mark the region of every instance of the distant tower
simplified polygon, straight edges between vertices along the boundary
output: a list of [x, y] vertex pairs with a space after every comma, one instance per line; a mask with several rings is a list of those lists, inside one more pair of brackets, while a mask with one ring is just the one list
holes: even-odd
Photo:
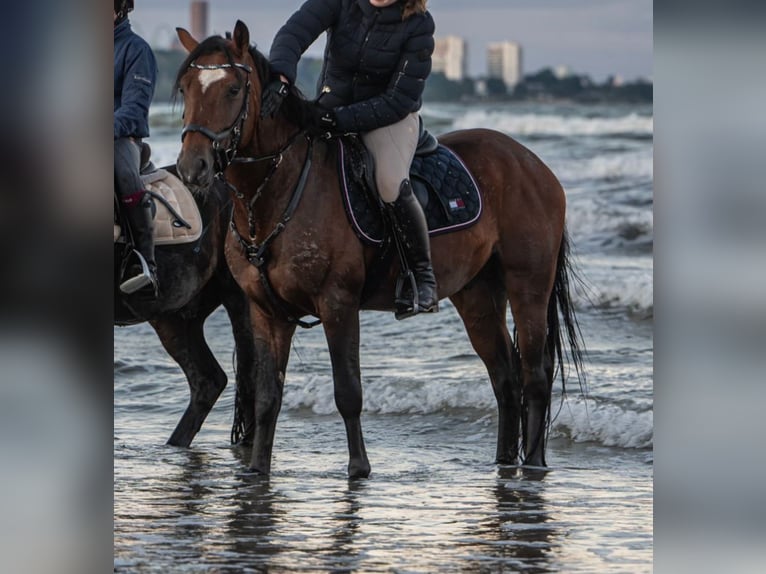
[[208, 37], [208, 1], [191, 1], [191, 33], [194, 38], [200, 41]]
[[455, 36], [447, 36], [435, 39], [435, 47], [432, 58], [432, 72], [442, 72], [448, 80], [460, 81], [467, 75], [466, 71], [467, 65], [467, 50], [466, 43], [463, 38]]
[[488, 49], [488, 76], [491, 78], [497, 78], [502, 79], [508, 89], [512, 89], [521, 79], [522, 75], [522, 50], [519, 44], [512, 42], [499, 42], [489, 44]]

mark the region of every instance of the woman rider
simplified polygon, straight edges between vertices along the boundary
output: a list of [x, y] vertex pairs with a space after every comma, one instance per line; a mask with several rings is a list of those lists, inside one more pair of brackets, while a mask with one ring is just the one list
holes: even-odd
[[438, 312], [438, 299], [430, 255], [428, 232], [424, 214], [412, 191], [408, 177], [419, 134], [418, 112], [425, 81], [431, 70], [431, 57], [434, 47], [434, 22], [426, 7], [426, 0], [307, 0], [278, 32], [271, 47], [269, 59], [273, 70], [278, 76], [263, 89], [261, 117], [271, 117], [276, 113], [290, 86], [295, 83], [298, 59], [323, 31], [328, 33], [318, 100], [310, 109], [309, 131], [316, 133], [359, 133], [374, 160], [378, 192], [392, 215], [415, 277], [418, 295], [418, 305], [397, 301], [397, 318], [404, 318], [420, 312]]

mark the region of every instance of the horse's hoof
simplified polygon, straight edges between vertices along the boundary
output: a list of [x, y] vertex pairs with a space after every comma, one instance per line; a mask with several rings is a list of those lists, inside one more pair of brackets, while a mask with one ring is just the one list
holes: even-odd
[[263, 469], [256, 466], [252, 466], [247, 469], [247, 473], [253, 476], [267, 476], [270, 474], [269, 470], [263, 470]]
[[504, 455], [502, 456], [497, 456], [496, 460], [496, 464], [501, 465], [509, 465], [514, 466], [518, 464], [518, 456]]
[[350, 463], [348, 467], [348, 475], [350, 480], [354, 480], [359, 479], [368, 478], [370, 474], [371, 470], [369, 463], [365, 463], [361, 464]]
[[193, 439], [185, 438], [177, 438], [172, 436], [166, 441], [166, 446], [181, 448], [189, 448]]
[[541, 469], [543, 470], [548, 468], [544, 460], [540, 457], [531, 457], [523, 460], [521, 464], [522, 467], [533, 469]]

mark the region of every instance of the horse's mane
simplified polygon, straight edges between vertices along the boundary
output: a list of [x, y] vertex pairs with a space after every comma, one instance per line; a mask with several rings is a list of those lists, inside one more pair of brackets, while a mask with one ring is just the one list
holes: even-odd
[[[201, 42], [197, 46], [186, 58], [180, 67], [175, 80], [173, 93], [175, 98], [179, 92], [180, 82], [190, 65], [198, 58], [207, 55], [220, 52], [224, 54], [229, 64], [233, 65], [235, 61], [227, 40], [219, 35], [215, 35], [207, 38]], [[301, 127], [305, 126], [308, 111], [307, 106], [309, 102], [297, 87], [292, 85], [280, 111], [288, 118]], [[255, 64], [255, 69], [260, 85], [264, 86], [278, 75], [272, 70], [267, 57], [259, 51], [255, 45], [249, 46], [249, 52]]]

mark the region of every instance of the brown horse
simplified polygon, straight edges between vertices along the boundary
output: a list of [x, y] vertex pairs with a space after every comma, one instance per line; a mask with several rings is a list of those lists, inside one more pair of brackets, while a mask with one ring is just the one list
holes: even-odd
[[[177, 168], [187, 185], [206, 186], [214, 175], [228, 181], [236, 202], [225, 252], [232, 273], [249, 297], [257, 360], [254, 438], [250, 469], [269, 474], [275, 428], [281, 402], [291, 340], [299, 317], [313, 315], [322, 321], [331, 358], [336, 405], [345, 421], [350, 458], [349, 477], [365, 477], [371, 472], [360, 425], [362, 398], [359, 357], [359, 309], [393, 311], [398, 264], [394, 264], [368, 297], [361, 299], [366, 278], [378, 254], [376, 248], [363, 245], [348, 224], [339, 189], [336, 143], [306, 137], [300, 126], [305, 100], [293, 89], [275, 119], [259, 120], [261, 90], [270, 75], [267, 59], [249, 44], [249, 29], [238, 20], [231, 40], [213, 36], [199, 44], [186, 30], [178, 29], [179, 38], [190, 54], [179, 71], [177, 83], [184, 100], [186, 125]], [[553, 378], [563, 361], [561, 329], [567, 337], [579, 380], [582, 376], [579, 331], [569, 297], [564, 191], [552, 172], [531, 151], [507, 136], [492, 130], [464, 130], [443, 136], [440, 141], [459, 155], [472, 172], [483, 196], [484, 214], [473, 227], [432, 238], [432, 256], [440, 297], [450, 297], [463, 321], [472, 345], [487, 367], [500, 413], [496, 456], [498, 463], [517, 464], [521, 430], [524, 465], [544, 466]], [[515, 324], [513, 339], [505, 323], [509, 301]], [[560, 331], [559, 310], [564, 320]]]

